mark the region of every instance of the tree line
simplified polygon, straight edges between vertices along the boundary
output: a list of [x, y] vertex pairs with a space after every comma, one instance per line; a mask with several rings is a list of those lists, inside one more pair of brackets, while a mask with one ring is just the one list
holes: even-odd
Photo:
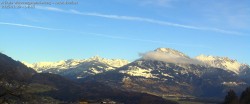
[[232, 90], [231, 91], [230, 89], [225, 97], [223, 104], [250, 104], [250, 87], [247, 87], [249, 88], [245, 88], [247, 89], [241, 93], [240, 97], [238, 97], [236, 93]]

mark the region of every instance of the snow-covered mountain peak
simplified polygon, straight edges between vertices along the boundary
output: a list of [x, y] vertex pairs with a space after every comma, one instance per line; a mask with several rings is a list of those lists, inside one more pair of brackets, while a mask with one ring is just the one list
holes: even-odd
[[26, 62], [23, 62], [25, 65], [34, 69], [38, 72], [43, 72], [50, 69], [54, 69], [65, 70], [72, 68], [75, 68], [82, 64], [87, 63], [99, 63], [104, 64], [113, 68], [117, 68], [125, 65], [129, 63], [129, 61], [120, 59], [110, 59], [102, 58], [98, 56], [95, 56], [88, 59], [78, 60], [73, 59], [67, 60], [63, 60], [55, 62], [40, 62], [31, 64]]
[[207, 56], [203, 54], [200, 55], [195, 58], [201, 60], [208, 60], [213, 61], [211, 60], [216, 60], [216, 58], [214, 56], [208, 55]]
[[219, 60], [223, 61], [221, 60], [226, 61], [232, 62], [233, 63], [238, 61], [236, 60], [234, 60], [227, 57], [223, 57], [208, 55], [202, 55], [204, 54], [197, 56], [196, 59], [205, 60], [210, 61]]
[[205, 63], [214, 67], [220, 68], [235, 72], [235, 73], [239, 74], [239, 73], [241, 69], [241, 67], [245, 64], [242, 64], [235, 60], [231, 59], [227, 57], [223, 57], [213, 56], [209, 55], [209, 56], [204, 55], [200, 55], [196, 57], [196, 59], [201, 61]]
[[111, 59], [103, 58], [99, 56], [94, 56], [88, 59], [85, 59], [85, 62], [89, 62], [94, 61], [102, 63], [113, 67], [120, 67], [125, 65], [129, 63], [129, 61], [122, 59]]
[[96, 61], [103, 60], [105, 59], [99, 56], [94, 56], [86, 60], [95, 60]]
[[158, 52], [170, 54], [177, 56], [189, 58], [188, 56], [181, 52], [173, 49], [167, 48], [158, 48], [154, 51], [157, 52]]
[[55, 62], [40, 62], [31, 64], [26, 62], [21, 62], [27, 66], [32, 68], [39, 72], [43, 70], [51, 69], [54, 68], [63, 69], [67, 69], [72, 68], [85, 61], [83, 60], [77, 60], [72, 59], [68, 60], [63, 60]]
[[31, 67], [32, 69], [33, 66], [34, 65], [27, 62], [23, 61], [21, 62], [28, 67]]

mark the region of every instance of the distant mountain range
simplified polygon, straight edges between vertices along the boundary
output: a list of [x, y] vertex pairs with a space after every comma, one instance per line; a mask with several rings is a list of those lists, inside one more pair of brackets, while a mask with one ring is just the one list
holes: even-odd
[[194, 58], [192, 58], [185, 54], [176, 50], [168, 48], [158, 48], [158, 49], [141, 54], [139, 55], [142, 57], [132, 62], [119, 59], [107, 59], [99, 57], [93, 57], [88, 59], [78, 60], [70, 60], [54, 62], [43, 62], [31, 64], [24, 62], [23, 63], [29, 67], [35, 69], [37, 73], [47, 73], [58, 74], [66, 78], [68, 78], [78, 83], [90, 83], [94, 82], [110, 88], [118, 89], [122, 91], [129, 92], [145, 93], [158, 96], [165, 98], [171, 97], [188, 98], [222, 98], [229, 89], [233, 89], [237, 92], [241, 92], [248, 86], [250, 86], [250, 69], [249, 65], [240, 63], [235, 60], [225, 57], [200, 55]]
[[112, 70], [114, 70], [129, 63], [127, 60], [119, 59], [108, 59], [102, 58], [98, 56], [95, 56], [88, 59], [78, 60], [70, 59], [72, 60], [64, 60], [56, 62], [42, 62], [31, 64], [24, 62], [23, 63], [29, 67], [34, 69], [39, 73], [48, 73], [59, 74], [65, 76], [66, 76], [72, 79], [76, 79], [83, 78], [88, 76], [97, 74]]
[[103, 84], [96, 81], [86, 81], [79, 83], [68, 79], [62, 76], [54, 74], [46, 73], [38, 73], [31, 68], [29, 68], [18, 61], [16, 61], [9, 57], [1, 53], [0, 54], [0, 103], [3, 104], [62, 104], [75, 103], [77, 104], [81, 102], [84, 103], [99, 103], [134, 104], [178, 104], [177, 102], [171, 101], [149, 94], [131, 91], [124, 91], [120, 89], [111, 87]]
[[219, 68], [234, 72], [234, 73], [239, 74], [244, 74], [244, 70], [249, 69], [249, 65], [245, 64], [242, 64], [238, 62], [235, 60], [230, 59], [227, 57], [219, 57], [211, 56], [199, 55], [201, 56], [197, 56], [196, 59], [205, 63], [213, 67]]
[[249, 81], [249, 66], [245, 64], [241, 64], [235, 60], [231, 60], [227, 58], [219, 57], [214, 57], [210, 60], [211, 56], [206, 56], [202, 55], [195, 58], [191, 58], [188, 56], [176, 50], [171, 49], [167, 48], [159, 48], [154, 51], [143, 54], [141, 58], [115, 70], [89, 77], [82, 80], [95, 80], [110, 86], [126, 90], [133, 91], [144, 92], [160, 96], [167, 96], [190, 97], [223, 97], [228, 89], [233, 89], [237, 91], [241, 91], [245, 89], [250, 84]]
[[[98, 56], [95, 56], [88, 59], [78, 60], [71, 59], [69, 60], [63, 60], [56, 62], [40, 62], [31, 64], [26, 62], [21, 62], [24, 64], [29, 67], [34, 69], [39, 73], [51, 73], [58, 74], [66, 76], [70, 76], [73, 78], [77, 79], [86, 77], [90, 75], [93, 75], [117, 69], [118, 68], [126, 65], [129, 64], [129, 61], [122, 59], [108, 59], [102, 58]], [[200, 55], [194, 58], [191, 58], [183, 53], [173, 49], [167, 48], [159, 48], [154, 51], [150, 52], [149, 52], [143, 55], [142, 59], [149, 60], [163, 61], [164, 62], [178, 64], [190, 64], [199, 65], [207, 67], [211, 67], [223, 69], [234, 73], [238, 75], [246, 75], [248, 72], [250, 67], [246, 64], [239, 63], [238, 61], [231, 59], [227, 57], [222, 57], [207, 55]]]

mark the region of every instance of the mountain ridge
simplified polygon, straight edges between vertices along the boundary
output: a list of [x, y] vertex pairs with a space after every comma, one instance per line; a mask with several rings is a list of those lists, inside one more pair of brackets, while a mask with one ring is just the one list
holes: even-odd
[[34, 69], [39, 72], [44, 72], [42, 71], [50, 69], [55, 68], [59, 69], [64, 70], [77, 67], [79, 65], [82, 63], [86, 62], [95, 61], [107, 64], [108, 65], [115, 67], [119, 67], [129, 63], [129, 61], [122, 59], [110, 59], [102, 58], [98, 56], [93, 56], [93, 57], [86, 59], [76, 60], [74, 59], [62, 60], [54, 62], [41, 62], [33, 63], [31, 64], [24, 61], [22, 63], [29, 67], [33, 68]]
[[234, 72], [234, 73], [238, 74], [242, 73], [240, 72], [246, 68], [244, 67], [249, 67], [249, 65], [241, 63], [234, 59], [231, 59], [227, 57], [220, 57], [218, 56], [204, 55], [203, 54], [195, 57], [196, 59], [205, 63], [211, 66], [224, 69], [230, 71]]
[[112, 88], [109, 86], [94, 81], [88, 82], [79, 83], [71, 80], [60, 75], [53, 74], [47, 73], [36, 73], [33, 69], [29, 68], [20, 62], [14, 60], [6, 55], [0, 53], [0, 103], [7, 104], [50, 104], [73, 103], [80, 103], [83, 99], [84, 102], [89, 101], [96, 103], [100, 103], [107, 100], [111, 102], [129, 104], [152, 104], [153, 101], [156, 104], [178, 104], [177, 102], [164, 99], [160, 97], [144, 93], [123, 91], [117, 88]]
[[[192, 97], [221, 97], [225, 94], [228, 89], [233, 89], [237, 91], [241, 91], [250, 85], [248, 77], [241, 78], [243, 76], [227, 69], [222, 69], [221, 67], [204, 64], [198, 64], [188, 61], [200, 61], [198, 60], [184, 55], [177, 51], [169, 51], [169, 47], [165, 50], [161, 48], [161, 52], [154, 51], [150, 51], [141, 55], [142, 57], [126, 65], [115, 70], [110, 71], [95, 75], [81, 80], [96, 80], [111, 86], [120, 88], [125, 90], [129, 90], [148, 93], [153, 94], [160, 96], [177, 96], [181, 97], [185, 96]], [[189, 59], [179, 63], [178, 61], [183, 59]], [[246, 73], [248, 73], [250, 69], [246, 69]], [[169, 52], [175, 52], [170, 54]], [[244, 75], [247, 76], [247, 74]]]
[[[236, 74], [242, 74], [247, 71], [245, 69], [249, 69], [249, 65], [241, 63], [234, 59], [231, 59], [227, 57], [222, 57], [202, 54], [192, 58], [182, 52], [179, 51], [174, 49], [168, 48], [158, 48], [153, 51], [148, 52], [141, 55], [143, 59], [149, 59], [163, 61], [171, 63], [194, 64], [202, 65], [225, 69], [225, 70], [234, 72]], [[72, 69], [77, 67], [81, 64], [87, 62], [95, 61], [106, 64], [106, 66], [110, 66], [110, 69], [105, 69], [106, 71], [112, 69], [112, 70], [123, 66], [129, 63], [129, 61], [122, 59], [110, 59], [102, 58], [98, 56], [95, 56], [87, 59], [77, 60], [73, 59], [57, 61], [58, 62], [40, 62], [31, 64], [26, 62], [21, 62], [25, 64], [25, 65], [34, 69], [39, 73], [44, 72], [56, 73], [57, 74], [62, 71], [66, 71], [68, 69]], [[50, 72], [50, 69], [54, 70]], [[58, 72], [53, 72], [53, 71], [58, 70], [56, 71]]]

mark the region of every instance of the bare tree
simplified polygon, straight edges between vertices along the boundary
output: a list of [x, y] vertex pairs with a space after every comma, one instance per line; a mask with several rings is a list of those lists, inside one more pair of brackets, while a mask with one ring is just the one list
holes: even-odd
[[0, 102], [1, 104], [4, 103], [8, 103], [6, 104], [10, 103], [10, 102], [12, 99], [23, 100], [24, 91], [26, 86], [27, 85], [18, 83], [13, 84], [6, 82], [1, 82], [0, 89], [1, 89], [0, 96]]

